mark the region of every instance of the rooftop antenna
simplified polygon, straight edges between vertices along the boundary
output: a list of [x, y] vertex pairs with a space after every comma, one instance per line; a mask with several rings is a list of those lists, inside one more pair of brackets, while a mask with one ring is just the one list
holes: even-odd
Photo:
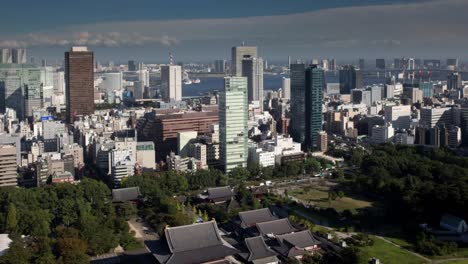
[[171, 51], [169, 53], [169, 64], [172, 65], [173, 65], [173, 55]]
[[245, 46], [245, 42], [243, 41], [242, 40], [241, 46]]

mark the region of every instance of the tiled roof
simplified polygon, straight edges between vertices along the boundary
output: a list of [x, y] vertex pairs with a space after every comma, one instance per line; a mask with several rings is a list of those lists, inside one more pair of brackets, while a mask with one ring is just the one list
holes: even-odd
[[217, 200], [221, 198], [229, 198], [233, 196], [234, 195], [232, 190], [231, 187], [227, 186], [225, 186], [223, 187], [209, 188], [208, 191], [208, 199], [213, 200]]
[[221, 238], [215, 221], [176, 227], [166, 228], [165, 233], [165, 241], [160, 243], [158, 247], [158, 252], [155, 252], [155, 256], [160, 263], [169, 264], [189, 264], [200, 263], [218, 260], [237, 253], [238, 251]]
[[267, 258], [274, 257], [277, 255], [275, 252], [268, 248], [265, 242], [261, 236], [256, 236], [258, 237], [254, 237], [245, 239], [245, 243], [249, 251], [249, 255], [247, 260], [250, 261]]
[[113, 189], [112, 192], [113, 201], [116, 202], [122, 202], [136, 200], [139, 198], [140, 198], [141, 194], [139, 190], [139, 187], [131, 187], [129, 188]]
[[280, 219], [266, 222], [258, 223], [256, 225], [259, 232], [263, 235], [270, 235], [268, 234], [276, 235], [280, 235], [290, 233], [296, 231], [296, 230], [291, 224], [287, 218], [282, 218], [284, 219]]
[[244, 228], [254, 225], [258, 223], [271, 221], [277, 219], [276, 217], [272, 215], [271, 211], [267, 208], [262, 208], [264, 209], [251, 210], [249, 211], [239, 212], [239, 217], [241, 221], [241, 226]]

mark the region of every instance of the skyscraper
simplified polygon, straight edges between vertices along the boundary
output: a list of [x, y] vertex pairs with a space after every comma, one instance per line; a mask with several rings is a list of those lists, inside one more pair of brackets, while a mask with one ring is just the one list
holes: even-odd
[[246, 58], [258, 57], [257, 56], [257, 47], [255, 46], [245, 46], [244, 45], [240, 46], [232, 47], [231, 54], [232, 52], [231, 63], [231, 72], [233, 76], [242, 76], [242, 60]]
[[1, 49], [0, 50], [0, 63], [12, 63], [12, 53], [11, 49], [5, 48]]
[[308, 149], [314, 147], [316, 147], [318, 142], [319, 132], [322, 131], [322, 112], [323, 90], [325, 86], [325, 81], [324, 74], [323, 70], [316, 65], [312, 65], [306, 69], [305, 76], [305, 109], [306, 109], [305, 113], [306, 117], [305, 124], [305, 148]]
[[226, 60], [215, 60], [214, 65], [214, 71], [217, 73], [225, 73], [226, 71]]
[[224, 91], [219, 94], [219, 118], [220, 140], [220, 161], [223, 166], [226, 173], [230, 172], [234, 167], [247, 167], [248, 149], [248, 123], [247, 82], [247, 78], [243, 77], [224, 77]]
[[317, 144], [318, 140], [318, 134], [321, 130], [322, 124], [322, 110], [323, 90], [325, 86], [324, 75], [324, 71], [316, 65], [311, 65], [310, 67], [306, 68], [304, 64], [291, 64], [291, 121], [290, 132], [295, 142], [302, 143], [304, 148], [307, 149], [311, 148]]
[[321, 66], [324, 71], [328, 71], [329, 69], [329, 60], [327, 59], [322, 59], [322, 61]]
[[379, 69], [383, 70], [386, 69], [386, 64], [385, 59], [376, 59], [376, 68]]
[[161, 67], [161, 87], [162, 97], [165, 102], [176, 101], [181, 101], [182, 97], [182, 70], [181, 66], [177, 65], [167, 65]]
[[134, 60], [129, 60], [128, 63], [128, 71], [136, 71], [137, 69], [136, 64]]
[[85, 47], [72, 47], [70, 51], [65, 53], [65, 74], [66, 86], [67, 116], [66, 118], [68, 123], [73, 122], [78, 115], [88, 115], [94, 113], [94, 71], [93, 66], [94, 58], [94, 54]]
[[32, 110], [42, 107], [43, 88], [41, 78], [41, 71], [39, 68], [29, 65], [4, 64], [0, 66], [0, 111], [5, 111], [5, 108], [11, 108], [15, 110], [19, 119], [23, 119], [24, 117], [28, 117], [32, 115]]
[[365, 60], [361, 58], [360, 60], [359, 58], [359, 68], [360, 70], [364, 70], [365, 68]]
[[433, 84], [430, 82], [424, 82], [420, 81], [419, 83], [419, 87], [423, 92], [423, 97], [427, 98], [431, 98], [433, 95]]
[[290, 64], [290, 77], [291, 97], [290, 106], [291, 116], [290, 129], [290, 133], [293, 138], [295, 142], [305, 143], [305, 113], [306, 109], [305, 90], [305, 64]]
[[448, 75], [447, 80], [447, 89], [449, 90], [462, 88], [462, 77], [459, 73], [455, 72], [457, 73], [452, 73]]
[[332, 71], [336, 71], [337, 67], [337, 64], [336, 59], [331, 59], [330, 61], [329, 70]]
[[26, 49], [21, 49], [17, 48], [19, 49], [12, 49], [12, 63], [20, 64], [24, 64], [27, 63], [27, 56]]
[[282, 89], [283, 95], [282, 97], [289, 100], [291, 97], [291, 82], [290, 78], [283, 77], [282, 80]]
[[340, 87], [340, 94], [350, 94], [352, 89], [361, 88], [362, 88], [363, 84], [362, 77], [362, 72], [360, 71], [356, 71], [354, 67], [349, 65], [345, 66], [343, 66], [343, 68], [339, 71]]
[[247, 78], [248, 86], [248, 102], [255, 101], [260, 101], [260, 106], [263, 107], [263, 62], [262, 58], [257, 58], [253, 57], [251, 58], [247, 58], [242, 61], [242, 76]]

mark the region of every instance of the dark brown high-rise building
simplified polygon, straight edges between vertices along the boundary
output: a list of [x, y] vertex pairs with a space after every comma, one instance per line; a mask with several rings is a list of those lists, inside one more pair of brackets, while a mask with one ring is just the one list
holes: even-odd
[[67, 123], [71, 123], [75, 120], [77, 116], [88, 115], [94, 113], [94, 85], [93, 52], [89, 51], [86, 47], [72, 47], [70, 51], [65, 53], [65, 69], [67, 112]]

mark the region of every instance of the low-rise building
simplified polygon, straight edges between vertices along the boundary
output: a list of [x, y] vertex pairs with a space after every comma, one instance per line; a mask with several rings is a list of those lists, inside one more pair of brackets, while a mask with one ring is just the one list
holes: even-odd
[[159, 263], [166, 264], [181, 264], [204, 263], [225, 263], [227, 257], [231, 256], [239, 252], [223, 239], [214, 220], [208, 222], [195, 224], [176, 227], [167, 227], [164, 232], [165, 234], [161, 240], [154, 254]]

